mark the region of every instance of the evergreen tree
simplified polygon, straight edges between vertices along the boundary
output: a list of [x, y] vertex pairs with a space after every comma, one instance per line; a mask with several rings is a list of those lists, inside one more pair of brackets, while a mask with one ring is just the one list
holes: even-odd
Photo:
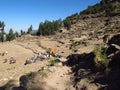
[[4, 39], [4, 32], [5, 34], [4, 29], [5, 25], [3, 21], [2, 23], [0, 20], [0, 41], [2, 41], [3, 43]]
[[47, 20], [43, 23], [42, 21], [40, 24], [38, 30], [37, 35], [52, 35], [56, 33], [62, 25], [62, 21], [59, 19], [60, 20], [52, 21], [52, 22]]
[[44, 29], [44, 27], [43, 22], [41, 22], [38, 29], [37, 35], [43, 35]]
[[18, 32], [15, 32], [15, 37], [19, 37], [19, 36]]
[[21, 28], [20, 34], [21, 32], [21, 35], [24, 35], [24, 32]]
[[69, 19], [66, 19], [62, 22], [64, 23], [64, 27], [68, 30], [72, 29], [71, 28], [71, 23]]
[[7, 40], [10, 41], [15, 39], [15, 35], [12, 29], [10, 29], [8, 34], [7, 35]]
[[28, 29], [27, 33], [30, 34], [33, 29], [33, 28], [32, 24]]

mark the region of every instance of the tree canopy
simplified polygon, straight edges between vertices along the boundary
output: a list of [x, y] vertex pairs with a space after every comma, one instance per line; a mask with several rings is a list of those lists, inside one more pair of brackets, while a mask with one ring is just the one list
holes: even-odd
[[12, 29], [12, 27], [9, 31], [9, 33], [7, 35], [7, 41], [10, 41], [15, 39], [15, 35]]
[[51, 21], [53, 22], [47, 20], [44, 22], [42, 22], [39, 24], [38, 33], [36, 34], [41, 35], [52, 35], [56, 33], [59, 29], [61, 27], [62, 23], [61, 19], [55, 21]]
[[33, 29], [33, 26], [31, 24], [30, 27], [28, 29], [27, 33], [30, 34]]
[[4, 41], [4, 37], [3, 34], [5, 33], [4, 30], [5, 25], [4, 22], [0, 21], [0, 41], [4, 42], [2, 41]]
[[90, 14], [97, 14], [95, 13], [106, 12], [104, 13], [108, 16], [112, 16], [118, 14], [120, 14], [120, 10], [119, 5], [120, 7], [120, 0], [101, 0], [101, 2], [96, 4], [97, 5], [91, 6], [87, 6], [89, 7], [85, 10], [84, 10], [80, 13], [81, 15]]

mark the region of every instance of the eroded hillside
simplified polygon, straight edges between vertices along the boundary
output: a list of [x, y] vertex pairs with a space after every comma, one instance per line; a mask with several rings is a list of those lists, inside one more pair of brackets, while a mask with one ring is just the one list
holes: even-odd
[[[76, 16], [74, 17], [68, 17], [69, 19], [71, 18], [72, 25], [70, 30], [66, 30], [66, 28], [62, 27], [63, 32], [57, 33], [56, 35], [42, 36], [38, 36], [24, 35], [11, 42], [0, 43], [1, 48], [1, 52], [8, 51], [8, 55], [2, 56], [1, 54], [0, 59], [1, 72], [0, 75], [1, 79], [0, 80], [0, 89], [3, 90], [119, 90], [120, 86], [120, 78], [119, 80], [120, 72], [120, 60], [119, 62], [120, 56], [120, 15], [118, 7], [119, 3], [119, 0], [102, 0], [101, 3], [89, 8], [81, 13], [79, 20]], [[52, 57], [48, 58], [38, 58], [36, 63], [31, 63], [24, 65], [26, 59], [31, 58], [35, 55], [38, 55], [38, 52], [42, 52], [42, 55], [46, 54], [47, 48], [55, 48], [58, 56], [53, 55]], [[9, 59], [11, 56], [15, 57], [17, 61], [14, 64], [4, 63], [4, 59]], [[106, 12], [109, 5], [113, 7], [111, 14], [110, 11]], [[98, 11], [94, 12], [95, 8], [99, 6]], [[103, 10], [102, 6], [107, 5]]]

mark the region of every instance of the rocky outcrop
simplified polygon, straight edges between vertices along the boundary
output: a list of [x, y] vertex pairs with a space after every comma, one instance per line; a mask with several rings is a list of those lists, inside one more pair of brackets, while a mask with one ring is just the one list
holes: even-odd
[[75, 86], [76, 90], [119, 90], [120, 86], [120, 78], [119, 80], [120, 72], [120, 51], [119, 46], [120, 48], [120, 42], [119, 44], [120, 40], [119, 37], [120, 35], [118, 34], [116, 35], [115, 35], [110, 39], [108, 40], [106, 52], [109, 62], [109, 63], [105, 70], [104, 71], [100, 71], [96, 70], [94, 59], [94, 53], [84, 54], [86, 53], [82, 54], [73, 54], [67, 57], [68, 61], [67, 59], [66, 65], [70, 66], [72, 71], [74, 74], [74, 85], [75, 83], [74, 88]]

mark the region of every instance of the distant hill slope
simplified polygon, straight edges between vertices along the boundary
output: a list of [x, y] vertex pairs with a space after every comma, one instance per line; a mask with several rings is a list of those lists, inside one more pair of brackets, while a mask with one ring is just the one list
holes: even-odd
[[101, 0], [101, 2], [96, 4], [97, 5], [91, 6], [90, 6], [85, 10], [81, 12], [79, 13], [81, 14], [76, 13], [70, 16], [66, 17], [66, 20], [70, 20], [71, 24], [71, 30], [66, 34], [61, 34], [65, 37], [69, 37], [67, 38], [71, 37], [71, 38], [75, 37], [79, 37], [84, 34], [89, 35], [87, 36], [94, 37], [108, 34], [112, 34], [119, 33], [120, 31], [120, 0]]
[[120, 14], [120, 7], [119, 9], [120, 4], [120, 0], [101, 0], [101, 2], [93, 6], [90, 6], [85, 10], [80, 13], [81, 15], [86, 14], [94, 14], [103, 12], [104, 14], [104, 15], [108, 16], [112, 16]]

